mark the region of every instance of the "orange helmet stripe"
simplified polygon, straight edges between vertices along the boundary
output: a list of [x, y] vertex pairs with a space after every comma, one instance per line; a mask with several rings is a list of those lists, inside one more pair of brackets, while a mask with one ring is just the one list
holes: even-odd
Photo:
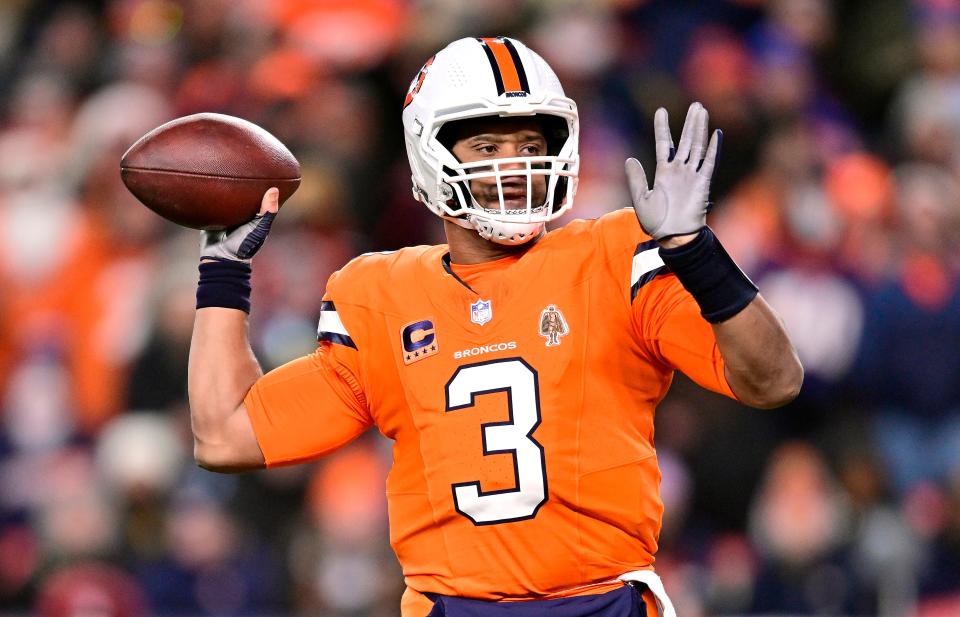
[[515, 48], [510, 41], [500, 37], [486, 37], [478, 39], [484, 47], [493, 69], [499, 95], [505, 92], [529, 92], [525, 71]]

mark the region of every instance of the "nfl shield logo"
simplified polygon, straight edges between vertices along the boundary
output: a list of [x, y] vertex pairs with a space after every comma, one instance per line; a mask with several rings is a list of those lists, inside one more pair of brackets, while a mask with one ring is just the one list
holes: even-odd
[[481, 326], [490, 321], [492, 317], [492, 308], [491, 301], [485, 301], [481, 299], [471, 305], [471, 321]]

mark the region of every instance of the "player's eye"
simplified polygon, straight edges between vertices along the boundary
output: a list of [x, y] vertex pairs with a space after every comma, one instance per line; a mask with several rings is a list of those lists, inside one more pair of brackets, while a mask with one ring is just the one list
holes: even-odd
[[475, 146], [474, 149], [477, 152], [487, 155], [494, 154], [497, 150], [495, 145], [489, 144], [480, 144], [482, 145]]
[[543, 147], [539, 144], [527, 144], [521, 147], [520, 151], [523, 155], [530, 156], [537, 156], [543, 154]]

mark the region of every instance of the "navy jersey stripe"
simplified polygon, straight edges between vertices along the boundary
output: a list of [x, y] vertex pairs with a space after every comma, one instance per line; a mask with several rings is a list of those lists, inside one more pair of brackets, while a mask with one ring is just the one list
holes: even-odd
[[670, 270], [665, 266], [661, 266], [642, 275], [638, 280], [631, 288], [631, 302], [635, 299], [641, 287], [647, 284], [658, 276], [662, 275], [669, 274]]
[[655, 240], [648, 240], [637, 245], [634, 255], [636, 255], [644, 251], [648, 250], [652, 248], [659, 248], [659, 243]]
[[441, 259], [442, 264], [445, 271], [452, 276], [462, 285], [472, 292], [478, 293], [474, 290], [454, 272], [450, 264], [450, 256], [448, 252]]
[[332, 332], [320, 331], [317, 336], [318, 341], [324, 341], [336, 344], [338, 344], [357, 349], [356, 345], [350, 336], [340, 334]]

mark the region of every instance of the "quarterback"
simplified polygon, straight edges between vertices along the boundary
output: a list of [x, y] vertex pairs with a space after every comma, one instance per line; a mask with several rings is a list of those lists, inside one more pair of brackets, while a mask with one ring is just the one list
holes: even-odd
[[247, 340], [251, 258], [266, 238], [277, 209], [277, 191], [267, 191], [258, 218], [230, 232], [204, 232], [189, 373], [189, 395], [197, 461], [210, 470], [231, 471], [299, 463], [324, 456], [373, 426], [393, 442], [393, 463], [387, 484], [391, 541], [408, 585], [401, 606], [403, 617], [594, 615], [625, 617], [675, 612], [653, 568], [662, 513], [653, 415], [678, 369], [703, 387], [755, 407], [772, 409], [795, 398], [804, 374], [779, 319], [705, 224], [709, 188], [723, 133], [708, 131], [708, 113], [698, 102], [690, 106], [678, 143], [674, 144], [665, 109], [655, 113], [656, 171], [651, 185], [638, 160], [625, 162], [633, 205], [591, 221], [579, 220], [548, 232], [544, 226], [573, 207], [579, 167], [577, 109], [544, 59], [515, 39], [462, 38], [434, 55], [413, 79], [401, 112], [414, 196], [442, 220], [448, 244], [359, 256], [330, 277], [320, 309], [317, 351], [263, 375]]

